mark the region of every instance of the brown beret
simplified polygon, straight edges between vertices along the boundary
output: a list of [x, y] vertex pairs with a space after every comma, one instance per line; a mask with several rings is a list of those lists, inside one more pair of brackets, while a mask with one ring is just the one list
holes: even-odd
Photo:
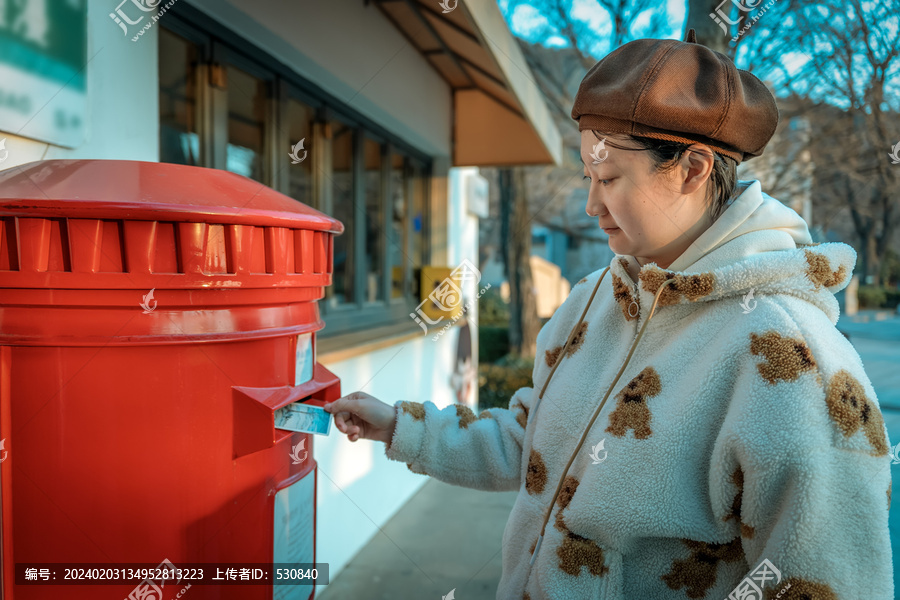
[[779, 116], [774, 96], [760, 80], [748, 71], [738, 69], [728, 57], [696, 42], [696, 36], [692, 28], [684, 42], [676, 40], [638, 39], [623, 45], [609, 54], [592, 67], [581, 82], [573, 104], [571, 117], [579, 123], [579, 130], [591, 129], [610, 134], [626, 134], [679, 142], [707, 144], [715, 151], [741, 162], [760, 155], [775, 131]]

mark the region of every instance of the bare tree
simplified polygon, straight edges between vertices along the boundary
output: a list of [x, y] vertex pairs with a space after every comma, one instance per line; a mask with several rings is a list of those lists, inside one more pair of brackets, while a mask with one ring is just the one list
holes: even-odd
[[[735, 10], [730, 1], [726, 0], [723, 7], [722, 0], [688, 0], [689, 10], [685, 30], [694, 29], [697, 36], [697, 41], [714, 50], [733, 58], [734, 48], [728, 45], [730, 31], [724, 31], [718, 23], [710, 15], [715, 15], [720, 10], [727, 9], [727, 15], [733, 14]], [[730, 27], [729, 22], [719, 17], [719, 21]]]
[[[610, 24], [609, 31], [598, 31], [593, 23], [573, 15], [572, 0], [511, 0], [504, 6], [508, 18], [520, 5], [527, 5], [544, 19], [532, 33], [532, 38], [543, 41], [553, 37], [565, 40], [570, 47], [551, 49], [519, 40], [527, 61], [562, 133], [564, 142], [564, 164], [560, 167], [523, 167], [482, 171], [486, 177], [493, 177], [500, 187], [500, 215], [499, 248], [509, 284], [511, 309], [510, 337], [511, 351], [523, 355], [533, 355], [539, 329], [530, 263], [532, 224], [540, 224], [561, 213], [561, 200], [567, 199], [575, 185], [580, 184], [580, 135], [570, 115], [575, 93], [586, 72], [607, 52], [636, 37], [650, 36], [664, 28], [665, 10], [651, 0], [596, 0], [597, 13], [607, 15]], [[646, 24], [638, 28], [633, 24], [648, 11], [652, 14]]]
[[[511, 353], [521, 356], [534, 356], [536, 351], [536, 338], [540, 328], [536, 310], [536, 299], [533, 290], [533, 279], [529, 259], [531, 251], [530, 219], [527, 202], [524, 197], [527, 188], [524, 179], [524, 171], [520, 168], [506, 168], [500, 170], [501, 194], [501, 227], [506, 230], [506, 235], [500, 236], [508, 239], [508, 245], [501, 246], [510, 294], [510, 316], [509, 339]], [[518, 195], [519, 199], [508, 197], [511, 195]]]
[[[512, 14], [520, 5], [528, 6], [541, 17], [542, 21], [532, 34], [531, 38], [544, 40], [555, 37], [565, 40], [581, 59], [585, 71], [593, 66], [601, 56], [633, 39], [648, 36], [663, 29], [667, 20], [665, 8], [653, 0], [594, 0], [597, 10], [594, 14], [602, 13], [606, 15], [610, 24], [609, 31], [597, 31], [594, 24], [587, 20], [578, 18], [573, 12], [573, 0], [509, 0], [506, 4], [507, 15]], [[592, 13], [591, 5], [584, 4], [578, 14], [587, 15]], [[639, 26], [646, 12], [650, 14], [647, 24]]]
[[803, 155], [813, 166], [811, 181], [815, 221], [825, 227], [832, 227], [857, 239], [860, 269], [868, 282], [878, 283], [881, 261], [890, 246], [900, 223], [900, 210], [897, 206], [899, 172], [888, 158], [894, 137], [900, 133], [894, 124], [900, 112], [898, 81], [900, 73], [900, 0], [866, 3], [859, 0], [828, 0], [812, 3], [796, 0], [776, 0], [765, 4], [760, 0], [691, 0], [687, 26], [699, 31], [714, 22], [719, 31], [713, 38], [697, 40], [720, 51], [723, 41], [730, 35], [726, 53], [742, 68], [749, 69], [769, 83], [775, 93], [798, 101], [779, 100], [782, 121], [809, 124], [809, 133], [801, 146], [796, 145], [797, 135], [773, 138], [768, 160], [756, 159], [755, 164], [768, 163], [767, 180], [786, 190], [782, 176], [806, 176], [796, 168], [796, 158]]
[[783, 60], [784, 56], [791, 51], [791, 37], [786, 30], [791, 27], [791, 13], [802, 0], [777, 0], [767, 3], [763, 0], [688, 0], [689, 9], [684, 30], [694, 29], [699, 43], [731, 58], [737, 66], [745, 69], [752, 68], [754, 73], [764, 72], [777, 84], [788, 77]]
[[785, 33], [797, 58], [794, 73], [784, 82], [787, 89], [814, 102], [816, 109], [810, 113], [815, 122], [811, 144], [816, 170], [816, 201], [825, 206], [842, 205], [849, 214], [849, 221], [858, 240], [860, 267], [868, 282], [878, 284], [881, 262], [900, 224], [900, 211], [897, 206], [900, 195], [900, 171], [889, 159], [893, 139], [900, 134], [897, 124], [900, 113], [900, 0], [864, 4], [859, 0], [828, 0], [814, 5], [796, 5]]

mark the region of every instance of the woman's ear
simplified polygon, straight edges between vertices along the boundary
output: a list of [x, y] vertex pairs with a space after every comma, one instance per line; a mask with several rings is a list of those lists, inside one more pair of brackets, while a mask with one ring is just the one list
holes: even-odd
[[684, 153], [681, 160], [683, 178], [681, 182], [681, 193], [686, 195], [691, 194], [703, 188], [710, 177], [714, 167], [714, 159], [712, 149], [708, 146], [700, 144], [692, 144]]

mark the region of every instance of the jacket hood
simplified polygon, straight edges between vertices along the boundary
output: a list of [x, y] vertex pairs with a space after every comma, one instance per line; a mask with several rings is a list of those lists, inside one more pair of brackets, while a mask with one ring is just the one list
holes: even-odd
[[[790, 294], [801, 298], [821, 309], [835, 325], [839, 316], [839, 307], [834, 294], [847, 286], [856, 263], [856, 251], [844, 242], [813, 243], [806, 222], [792, 209], [761, 191], [760, 181], [739, 181], [742, 192], [734, 198], [716, 221], [666, 270], [651, 262], [640, 267], [638, 298], [643, 307], [645, 298], [651, 300], [664, 281], [674, 278], [675, 282], [661, 293], [657, 306], [703, 302], [741, 296], [744, 303], [754, 306], [753, 297], [768, 294]], [[638, 270], [639, 265], [633, 256], [615, 255], [611, 265], [616, 300], [623, 305], [631, 303], [629, 287], [634, 286], [628, 269]]]

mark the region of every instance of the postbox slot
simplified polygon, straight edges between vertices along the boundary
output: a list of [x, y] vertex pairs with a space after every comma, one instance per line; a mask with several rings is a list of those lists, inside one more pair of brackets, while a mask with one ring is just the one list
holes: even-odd
[[2, 217], [0, 220], [0, 271], [15, 271], [19, 270], [19, 264], [17, 243], [16, 226], [15, 217]]
[[237, 458], [273, 447], [295, 433], [275, 428], [275, 411], [291, 403], [300, 401], [320, 406], [340, 398], [340, 379], [321, 364], [315, 363], [313, 379], [297, 386], [286, 386], [262, 388], [239, 386], [232, 387], [234, 400], [233, 411], [233, 457]]

